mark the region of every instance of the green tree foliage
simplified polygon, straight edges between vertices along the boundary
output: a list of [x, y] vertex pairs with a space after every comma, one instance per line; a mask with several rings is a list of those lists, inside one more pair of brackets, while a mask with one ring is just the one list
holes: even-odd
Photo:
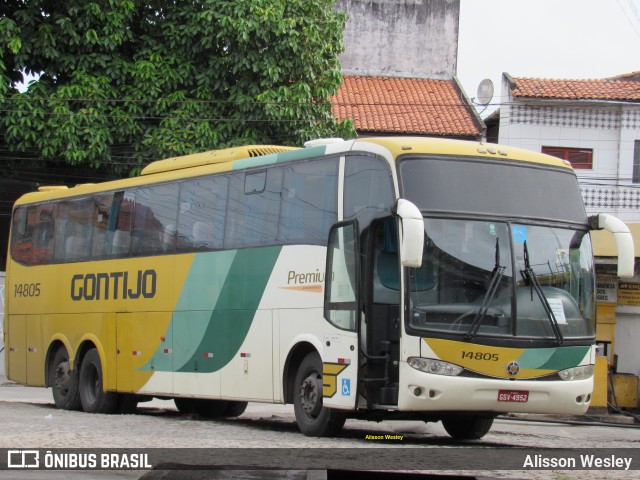
[[[62, 164], [108, 170], [117, 175], [133, 174], [151, 160], [241, 144], [257, 143], [300, 144], [307, 139], [328, 136], [354, 136], [351, 122], [338, 124], [332, 117], [328, 99], [339, 88], [341, 77], [337, 56], [341, 51], [345, 14], [332, 8], [333, 0], [18, 0], [5, 0], [0, 9], [0, 129], [4, 134], [2, 149], [53, 164]], [[24, 74], [36, 76], [24, 93], [16, 90]]]

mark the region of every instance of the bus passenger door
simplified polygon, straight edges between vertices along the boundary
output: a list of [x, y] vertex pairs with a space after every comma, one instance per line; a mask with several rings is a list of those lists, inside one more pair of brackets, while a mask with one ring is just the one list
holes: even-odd
[[364, 357], [366, 363], [363, 393], [366, 397], [369, 408], [375, 405], [397, 405], [398, 398], [401, 321], [400, 308], [401, 290], [397, 222], [393, 217], [380, 221], [374, 222], [368, 230], [364, 240], [367, 244], [367, 252], [363, 279], [365, 295], [364, 324], [362, 328]]
[[359, 269], [356, 227], [355, 222], [335, 225], [330, 232], [327, 257], [326, 284], [324, 314], [326, 320], [336, 328], [326, 331], [322, 338], [323, 350], [322, 354], [323, 368], [323, 403], [328, 406], [347, 409], [354, 409], [357, 401], [358, 353], [357, 321], [359, 309], [358, 295]]

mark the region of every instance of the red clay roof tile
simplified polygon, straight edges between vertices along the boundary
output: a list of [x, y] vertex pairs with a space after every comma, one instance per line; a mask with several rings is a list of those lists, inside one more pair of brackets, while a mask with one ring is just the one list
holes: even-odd
[[363, 132], [374, 132], [433, 135], [478, 136], [480, 132], [469, 109], [474, 107], [467, 105], [458, 93], [452, 80], [379, 77], [345, 76], [342, 84], [335, 96], [331, 98], [333, 115], [340, 120], [349, 118], [353, 120], [356, 130]]
[[640, 101], [640, 81], [625, 79], [634, 77], [631, 74], [610, 79], [593, 80], [572, 80], [529, 78], [513, 78], [514, 84], [511, 88], [513, 97], [538, 98], [547, 98], [573, 100], [594, 100], [627, 101], [635, 102]]

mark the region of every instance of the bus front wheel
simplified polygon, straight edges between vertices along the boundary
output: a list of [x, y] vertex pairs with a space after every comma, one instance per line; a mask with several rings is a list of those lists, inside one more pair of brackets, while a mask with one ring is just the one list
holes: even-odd
[[318, 353], [314, 352], [307, 355], [300, 364], [295, 377], [294, 390], [294, 411], [297, 425], [301, 432], [307, 436], [318, 437], [335, 435], [341, 431], [347, 416], [342, 412], [328, 408], [323, 406], [322, 369], [322, 362]]
[[90, 413], [113, 413], [118, 406], [118, 394], [111, 392], [107, 392], [103, 390], [103, 375], [101, 363], [99, 355], [95, 348], [88, 351], [84, 357], [80, 368], [79, 383], [79, 394], [83, 411]]
[[479, 439], [488, 433], [493, 423], [493, 417], [473, 416], [460, 416], [458, 417], [454, 417], [442, 419], [442, 423], [444, 428], [451, 437], [457, 440], [474, 440]]
[[78, 390], [78, 379], [77, 370], [73, 372], [70, 368], [69, 356], [65, 348], [61, 346], [56, 352], [50, 365], [49, 376], [49, 384], [52, 388], [52, 392], [56, 408], [71, 410], [78, 410], [81, 406]]
[[248, 402], [234, 401], [229, 401], [227, 407], [225, 411], [225, 417], [237, 417], [243, 414], [248, 406]]

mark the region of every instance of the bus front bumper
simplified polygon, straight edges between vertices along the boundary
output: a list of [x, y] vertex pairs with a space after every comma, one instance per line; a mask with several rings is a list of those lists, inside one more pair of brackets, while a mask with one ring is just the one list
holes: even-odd
[[398, 410], [403, 411], [447, 412], [458, 411], [509, 413], [528, 413], [578, 415], [585, 413], [588, 409], [593, 388], [593, 377], [582, 380], [565, 381], [561, 380], [514, 380], [491, 378], [475, 378], [455, 376], [434, 375], [414, 369], [405, 362], [400, 363], [400, 385], [398, 403]]

